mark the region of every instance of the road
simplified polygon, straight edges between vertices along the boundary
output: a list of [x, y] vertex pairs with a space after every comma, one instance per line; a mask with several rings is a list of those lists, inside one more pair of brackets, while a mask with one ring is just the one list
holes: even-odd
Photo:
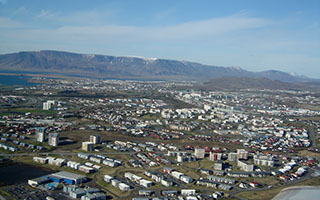
[[[39, 152], [21, 153], [0, 153], [0, 156], [8, 157], [21, 156], [42, 156], [55, 155], [59, 155], [63, 156], [68, 155], [76, 155], [81, 152], [67, 152], [55, 151], [53, 152]], [[138, 152], [88, 152], [88, 154], [92, 155], [96, 154], [97, 155], [117, 155], [121, 154], [126, 155], [131, 155], [136, 153]], [[146, 152], [141, 151], [140, 153], [150, 153], [146, 151]], [[164, 153], [160, 151], [158, 152], [154, 152], [157, 153]]]

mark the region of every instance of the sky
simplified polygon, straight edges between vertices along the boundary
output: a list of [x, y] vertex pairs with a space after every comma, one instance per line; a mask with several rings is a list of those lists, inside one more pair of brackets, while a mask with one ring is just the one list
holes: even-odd
[[314, 0], [153, 0], [27, 0], [0, 0], [0, 54], [12, 53], [22, 51], [59, 50], [80, 53], [97, 54], [123, 56], [138, 56], [190, 61], [209, 65], [231, 67], [239, 67], [251, 71], [278, 70], [320, 79], [320, 0]]

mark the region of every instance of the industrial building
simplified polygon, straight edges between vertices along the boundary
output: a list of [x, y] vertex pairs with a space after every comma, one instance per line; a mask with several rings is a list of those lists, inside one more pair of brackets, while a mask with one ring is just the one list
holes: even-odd
[[76, 174], [64, 171], [62, 171], [60, 172], [54, 173], [47, 176], [51, 181], [58, 183], [64, 182], [68, 184], [79, 184], [85, 182], [87, 180], [86, 176]]

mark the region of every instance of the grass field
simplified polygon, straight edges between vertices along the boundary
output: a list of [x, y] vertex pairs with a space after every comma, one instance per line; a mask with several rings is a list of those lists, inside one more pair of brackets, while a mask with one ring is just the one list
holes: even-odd
[[3, 116], [9, 116], [15, 114], [24, 114], [30, 112], [31, 114], [38, 115], [55, 115], [59, 112], [58, 111], [52, 110], [44, 110], [36, 108], [12, 108], [8, 109], [0, 109], [0, 115]]

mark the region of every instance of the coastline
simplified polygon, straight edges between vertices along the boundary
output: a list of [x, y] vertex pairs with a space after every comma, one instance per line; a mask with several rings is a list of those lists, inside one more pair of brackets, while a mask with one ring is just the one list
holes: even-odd
[[294, 187], [289, 187], [282, 190], [271, 200], [297, 200], [304, 199], [313, 200], [317, 200], [320, 195], [320, 186], [292, 186]]

